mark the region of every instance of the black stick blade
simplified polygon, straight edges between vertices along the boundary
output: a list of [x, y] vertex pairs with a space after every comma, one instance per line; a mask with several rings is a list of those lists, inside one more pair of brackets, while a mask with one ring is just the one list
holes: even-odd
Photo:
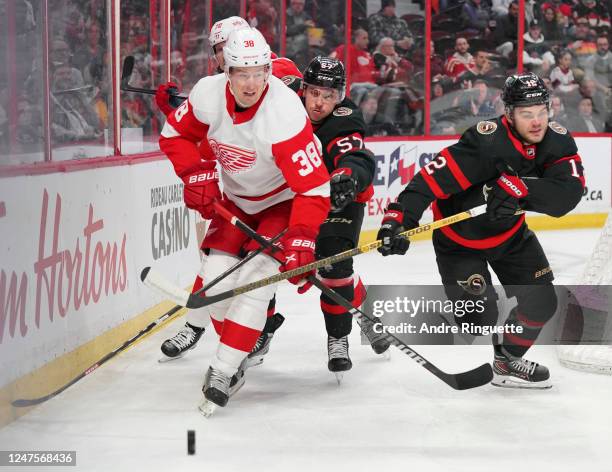
[[134, 65], [134, 57], [130, 55], [124, 58], [123, 67], [121, 77], [121, 85], [126, 86], [129, 84], [131, 77]]
[[451, 377], [444, 381], [457, 390], [464, 390], [479, 387], [490, 383], [493, 378], [493, 372], [490, 363], [486, 363], [472, 370], [448, 376]]

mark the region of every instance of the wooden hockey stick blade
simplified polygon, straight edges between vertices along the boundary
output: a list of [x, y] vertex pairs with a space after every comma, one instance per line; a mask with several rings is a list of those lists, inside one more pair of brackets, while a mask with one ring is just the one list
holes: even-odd
[[[341, 261], [378, 248], [382, 245], [382, 241], [378, 240], [363, 245], [311, 263], [286, 272], [279, 273], [234, 289], [207, 297], [193, 296], [189, 296], [185, 306], [189, 308], [199, 308], [205, 306], [269, 285], [277, 283], [282, 281], [310, 271], [316, 270], [321, 267], [334, 264]], [[486, 205], [483, 204], [466, 211], [435, 221], [417, 227], [401, 233], [397, 236], [407, 238], [414, 235], [441, 228], [486, 213]]]
[[[386, 332], [384, 337], [391, 343], [448, 385], [457, 390], [464, 390], [482, 386], [489, 383], [493, 378], [493, 372], [491, 366], [487, 363], [469, 371], [456, 374], [449, 374], [441, 370], [395, 336]], [[348, 311], [359, 321], [365, 318], [374, 323], [372, 317], [357, 307], [341, 295], [326, 285], [313, 274], [306, 278], [323, 293]], [[221, 205], [215, 203], [215, 209], [217, 213], [258, 243], [262, 247], [270, 249], [278, 249], [274, 245]]]

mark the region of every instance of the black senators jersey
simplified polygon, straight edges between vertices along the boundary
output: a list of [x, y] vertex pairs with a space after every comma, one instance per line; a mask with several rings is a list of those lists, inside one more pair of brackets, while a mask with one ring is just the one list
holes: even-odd
[[[318, 124], [313, 123], [313, 128], [322, 145], [324, 161], [329, 173], [339, 168], [350, 168], [353, 176], [357, 181], [358, 194], [356, 200], [358, 202], [365, 202], [369, 200], [373, 193], [372, 183], [375, 171], [375, 161], [373, 153], [365, 147], [364, 139], [366, 127], [361, 110], [350, 99], [346, 98], [337, 105], [331, 114]], [[292, 77], [287, 80], [284, 79], [285, 84], [301, 95], [301, 79]]]
[[366, 126], [361, 111], [351, 100], [345, 98], [322, 123], [312, 125], [314, 130], [322, 145], [325, 164], [330, 174], [337, 168], [350, 168], [353, 176], [357, 182], [357, 188], [359, 193], [356, 198], [356, 202], [365, 202], [370, 199], [373, 193], [372, 183], [375, 170], [375, 161], [373, 153], [365, 147], [364, 139]]
[[[504, 116], [490, 121], [482, 121], [467, 130], [457, 143], [445, 148], [414, 177], [398, 197], [405, 213], [405, 225], [416, 225], [427, 206], [431, 203], [435, 220], [446, 217], [485, 203], [483, 186], [494, 182], [499, 176], [504, 167], [508, 166], [520, 175], [528, 188], [528, 195], [520, 201], [522, 208], [556, 217], [563, 216], [574, 208], [581, 199], [585, 182], [582, 163], [574, 140], [566, 128], [555, 122], [550, 122], [542, 141], [534, 145], [524, 145], [511, 128]], [[474, 249], [488, 249], [502, 244], [525, 225], [525, 215], [490, 222], [485, 214], [440, 229], [445, 236], [463, 246]]]

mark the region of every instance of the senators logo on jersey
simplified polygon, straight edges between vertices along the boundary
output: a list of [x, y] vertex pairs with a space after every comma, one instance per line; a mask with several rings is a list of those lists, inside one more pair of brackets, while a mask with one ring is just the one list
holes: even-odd
[[256, 155], [255, 151], [238, 147], [236, 146], [220, 143], [213, 139], [209, 139], [210, 146], [225, 172], [232, 174], [236, 174], [247, 170], [253, 167], [256, 161]]

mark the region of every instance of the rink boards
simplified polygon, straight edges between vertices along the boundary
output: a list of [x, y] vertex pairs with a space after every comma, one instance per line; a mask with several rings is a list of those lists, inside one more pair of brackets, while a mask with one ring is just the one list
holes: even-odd
[[[0, 268], [0, 427], [25, 412], [10, 407], [10, 400], [46, 394], [60, 387], [173, 306], [143, 286], [138, 279], [143, 266], [153, 265], [180, 286], [188, 287], [199, 266], [198, 242], [204, 231], [204, 223], [183, 205], [181, 188], [168, 161], [161, 159], [126, 166], [83, 169], [78, 171], [3, 178], [0, 187], [0, 226], [2, 234]], [[453, 140], [412, 140], [385, 138], [367, 143], [377, 160], [373, 199], [367, 205], [363, 236], [370, 239], [377, 229], [386, 203], [400, 192], [406, 182], [442, 148], [451, 144]], [[581, 202], [572, 215], [558, 220], [540, 216], [530, 218], [530, 225], [536, 229], [601, 225], [610, 207], [611, 138], [577, 138], [586, 173], [587, 189]], [[423, 220], [432, 219], [428, 211]]]

